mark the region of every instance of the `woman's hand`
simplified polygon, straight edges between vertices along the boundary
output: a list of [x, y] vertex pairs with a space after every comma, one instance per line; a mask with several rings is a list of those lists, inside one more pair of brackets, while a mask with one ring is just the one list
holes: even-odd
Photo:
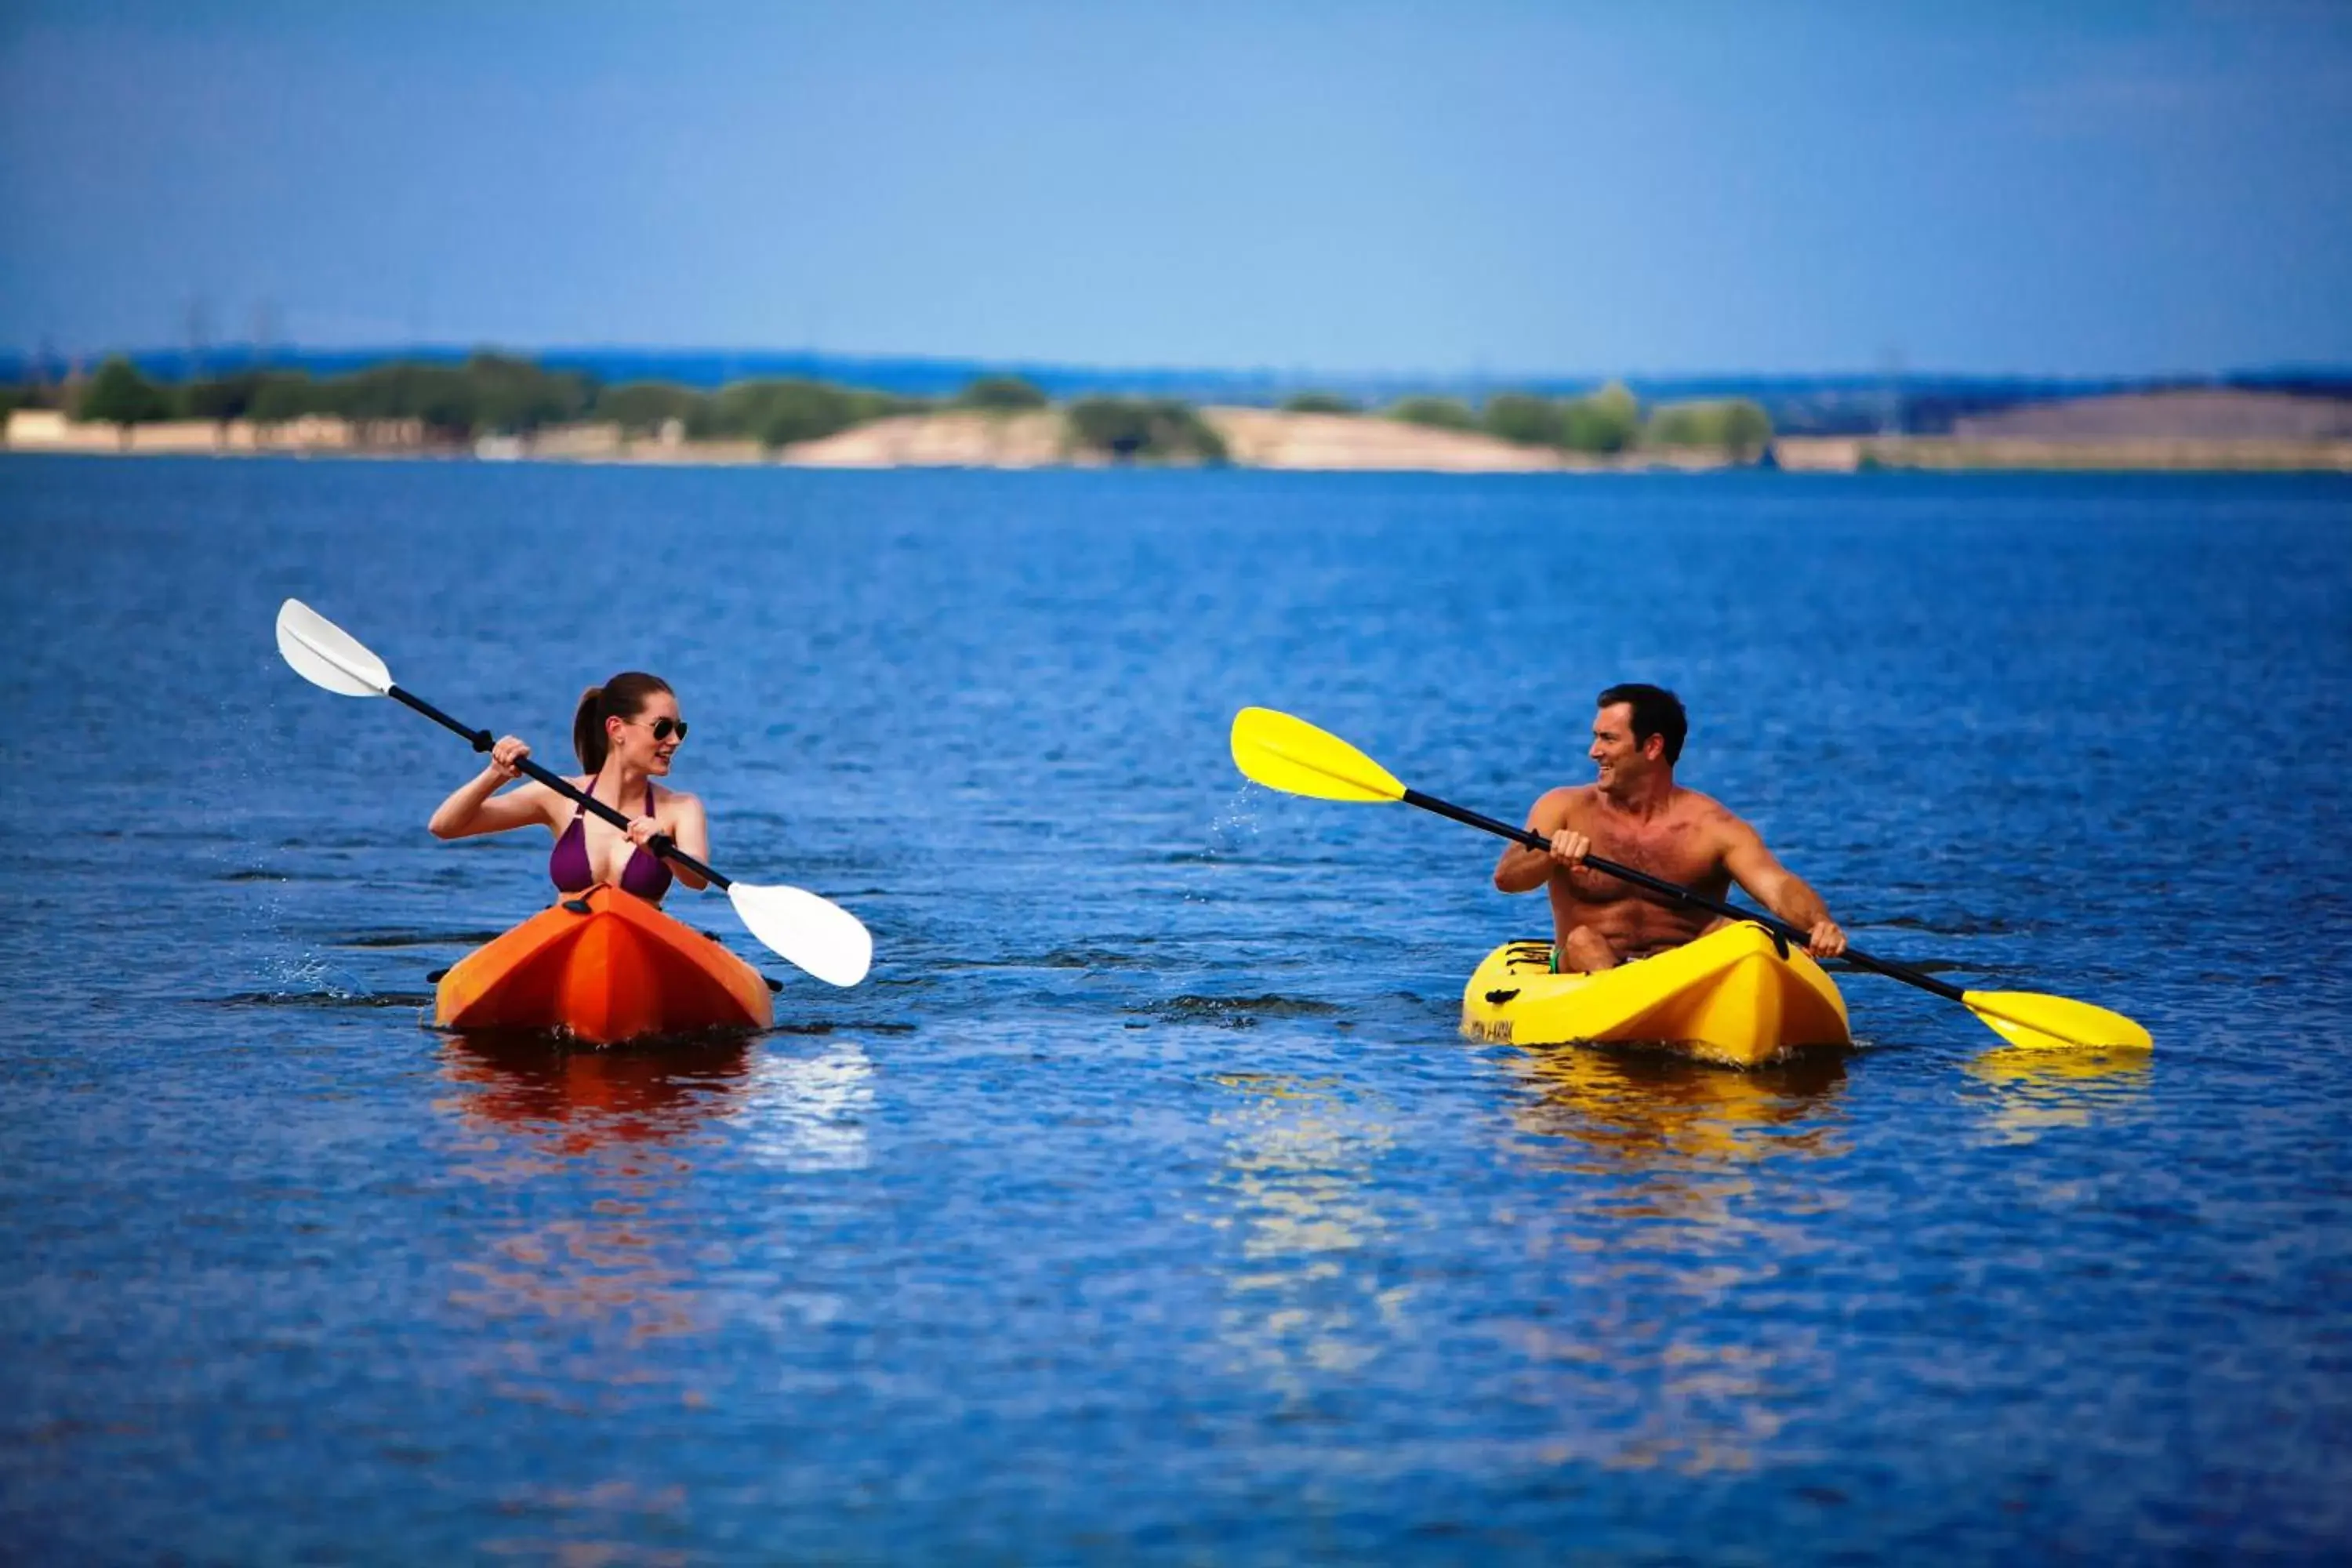
[[651, 855], [658, 855], [654, 841], [664, 835], [659, 820], [651, 816], [635, 816], [629, 820], [626, 834], [633, 843]]
[[501, 786], [521, 775], [521, 763], [530, 756], [530, 747], [518, 738], [510, 735], [499, 739], [491, 749], [489, 769], [498, 785]]

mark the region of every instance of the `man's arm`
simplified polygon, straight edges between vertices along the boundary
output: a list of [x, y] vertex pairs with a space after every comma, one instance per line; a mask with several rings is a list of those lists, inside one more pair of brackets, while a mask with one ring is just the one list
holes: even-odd
[[1821, 897], [1805, 882], [1783, 867], [1764, 845], [1753, 827], [1733, 817], [1723, 858], [1725, 868], [1738, 885], [1778, 918], [1808, 931], [1808, 949], [1816, 959], [1836, 956], [1847, 946], [1844, 933], [1830, 916]]
[[1587, 839], [1565, 826], [1573, 791], [1563, 788], [1549, 792], [1532, 806], [1525, 828], [1552, 840], [1549, 849], [1534, 849], [1514, 843], [1503, 852], [1494, 873], [1494, 885], [1504, 893], [1523, 893], [1545, 886], [1554, 869], [1580, 861], [1589, 846]]

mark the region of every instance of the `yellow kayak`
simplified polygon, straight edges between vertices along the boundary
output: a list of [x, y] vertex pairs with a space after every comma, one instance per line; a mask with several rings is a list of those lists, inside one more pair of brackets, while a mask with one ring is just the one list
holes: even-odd
[[1729, 924], [1686, 944], [1594, 975], [1551, 973], [1552, 943], [1539, 941], [1507, 942], [1480, 963], [1464, 994], [1463, 1031], [1475, 1037], [1526, 1046], [1581, 1042], [1675, 1044], [1707, 1058], [1740, 1067], [1755, 1067], [1804, 1047], [1850, 1045], [1846, 1006], [1831, 976], [1798, 947], [1782, 952], [1770, 934], [1753, 923]]

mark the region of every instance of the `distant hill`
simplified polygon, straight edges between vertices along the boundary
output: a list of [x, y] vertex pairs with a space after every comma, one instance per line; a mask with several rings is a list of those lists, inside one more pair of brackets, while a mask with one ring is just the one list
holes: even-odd
[[[1399, 373], [1322, 374], [1297, 369], [1118, 368], [797, 352], [581, 348], [547, 350], [525, 355], [548, 369], [583, 372], [602, 384], [659, 380], [705, 389], [749, 379], [804, 378], [919, 397], [947, 397], [984, 375], [1024, 376], [1058, 402], [1090, 395], [1163, 396], [1202, 405], [1271, 406], [1302, 391], [1331, 391], [1373, 409], [1412, 395], [1431, 394], [1477, 402], [1509, 390], [1558, 398], [1589, 393], [1611, 377], [1500, 377]], [[1695, 399], [1748, 398], [1762, 406], [1783, 435], [1948, 434], [1962, 420], [2022, 405], [2116, 395], [2230, 389], [2297, 397], [2352, 398], [2352, 370], [2293, 367], [2221, 374], [2208, 379], [2043, 378], [1923, 374], [1620, 377], [1646, 405]], [[230, 373], [261, 363], [324, 378], [394, 360], [460, 363], [473, 351], [457, 346], [270, 352], [227, 346], [198, 356], [182, 349], [139, 352], [131, 356], [150, 377], [174, 382]], [[0, 382], [57, 381], [72, 368], [61, 361], [0, 354]]]
[[2021, 439], [2067, 441], [2152, 440], [2326, 441], [2352, 439], [2352, 398], [2318, 396], [2265, 390], [2198, 388], [2132, 393], [2045, 404], [2026, 404], [1958, 419], [1953, 434], [1965, 440]]

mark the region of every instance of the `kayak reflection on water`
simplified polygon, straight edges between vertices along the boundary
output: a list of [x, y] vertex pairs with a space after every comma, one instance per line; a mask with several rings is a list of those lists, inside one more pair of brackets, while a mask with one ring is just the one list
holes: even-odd
[[460, 1124], [446, 1163], [452, 1176], [476, 1184], [462, 1234], [470, 1245], [448, 1264], [447, 1301], [474, 1320], [471, 1373], [486, 1394], [536, 1409], [655, 1394], [671, 1405], [692, 1391], [666, 1386], [687, 1374], [644, 1354], [646, 1342], [706, 1334], [715, 1321], [695, 1258], [705, 1236], [693, 1178], [701, 1152], [695, 1134], [740, 1100], [751, 1048], [743, 1039], [667, 1042], [657, 1050], [577, 1049], [541, 1036], [467, 1035], [443, 1047], [443, 1075], [464, 1091], [441, 1104]]
[[1509, 1342], [1530, 1367], [1523, 1397], [1553, 1408], [1543, 1457], [1558, 1465], [1584, 1461], [1614, 1469], [1662, 1468], [1692, 1475], [1751, 1472], [1778, 1447], [1786, 1425], [1816, 1403], [1836, 1375], [1815, 1326], [1791, 1318], [1724, 1313], [1723, 1304], [1761, 1289], [1814, 1246], [1791, 1205], [1832, 1203], [1807, 1173], [1769, 1173], [1777, 1159], [1837, 1160], [1848, 1150], [1838, 1098], [1846, 1074], [1843, 1053], [1823, 1054], [1741, 1073], [1659, 1051], [1573, 1047], [1504, 1056], [1537, 1092], [1523, 1097], [1514, 1117], [1531, 1148], [1564, 1170], [1559, 1204], [1535, 1258], [1548, 1276], [1547, 1311], [1509, 1327]]
[[1527, 1051], [1511, 1056], [1542, 1096], [1522, 1107], [1516, 1120], [1524, 1131], [1549, 1139], [1567, 1138], [1601, 1158], [1574, 1167], [1599, 1174], [1654, 1168], [1728, 1167], [1790, 1153], [1820, 1158], [1843, 1152], [1830, 1112], [1846, 1077], [1845, 1053], [1826, 1051], [1799, 1055], [1787, 1062], [1748, 1071], [1731, 1071], [1658, 1049], [1610, 1049], [1570, 1047]]
[[580, 1154], [606, 1142], [642, 1144], [676, 1139], [733, 1110], [740, 1100], [749, 1073], [750, 1046], [741, 1037], [664, 1042], [658, 1049], [578, 1049], [535, 1033], [512, 1036], [473, 1034], [453, 1037], [444, 1048], [444, 1074], [472, 1090], [457, 1107], [468, 1121], [539, 1135], [566, 1155]]
[[575, 712], [572, 740], [583, 773], [569, 779], [574, 786], [629, 818], [625, 835], [536, 779], [500, 794], [519, 777], [531, 749], [511, 734], [496, 742], [483, 771], [453, 792], [433, 813], [427, 827], [438, 838], [454, 839], [542, 825], [557, 838], [548, 867], [558, 892], [577, 895], [597, 885], [612, 885], [657, 904], [675, 878], [698, 889], [708, 884], [698, 872], [663, 859], [657, 839], [665, 838], [698, 862], [709, 858], [708, 823], [699, 799], [659, 785], [688, 729], [671, 687], [657, 677], [631, 670], [584, 691]]

